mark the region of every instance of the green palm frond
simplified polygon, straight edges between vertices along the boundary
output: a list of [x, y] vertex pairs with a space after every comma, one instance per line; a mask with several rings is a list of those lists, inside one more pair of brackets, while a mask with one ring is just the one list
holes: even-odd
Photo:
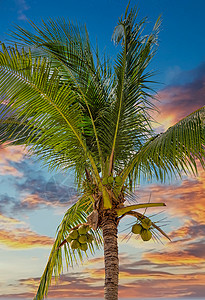
[[[3, 50], [0, 54], [0, 94], [2, 98], [7, 104], [1, 110], [2, 124], [9, 113], [13, 117], [17, 116], [21, 123], [14, 128], [13, 136], [17, 137], [16, 132], [25, 137], [25, 143], [34, 154], [40, 155], [45, 162], [49, 162], [50, 166], [54, 168], [59, 166], [59, 161], [55, 160], [59, 153], [63, 152], [63, 156], [60, 154], [59, 158], [64, 167], [83, 166], [89, 162], [94, 170], [96, 176], [98, 176], [98, 172], [93, 158], [87, 147], [85, 140], [82, 134], [84, 123], [82, 109], [78, 101], [79, 95], [71, 88], [70, 84], [61, 84], [61, 79], [58, 69], [54, 69], [50, 67], [50, 63], [45, 60], [40, 58], [32, 60], [30, 51], [27, 55], [24, 50], [20, 53], [17, 48], [8, 50], [2, 45]], [[12, 123], [6, 130], [6, 132], [11, 132]], [[32, 132], [28, 129], [32, 128]]]
[[[88, 215], [92, 210], [92, 202], [89, 197], [83, 195], [73, 206], [68, 209], [60, 225], [57, 230], [57, 235], [50, 254], [46, 267], [40, 281], [39, 287], [36, 295], [34, 299], [39, 300], [43, 299], [47, 294], [48, 288], [51, 283], [53, 276], [58, 279], [63, 271], [63, 257], [65, 260], [67, 269], [80, 261], [82, 264], [84, 256], [81, 250], [72, 250], [67, 242], [60, 248], [61, 243], [65, 240], [69, 233], [72, 228], [81, 223], [85, 223]], [[94, 239], [94, 244], [89, 244], [89, 249], [92, 254], [98, 249], [100, 249], [102, 244], [102, 238], [100, 230], [95, 231], [91, 230], [91, 233]]]
[[123, 170], [123, 183], [129, 174], [133, 174], [134, 178], [139, 180], [141, 173], [146, 177], [151, 178], [154, 176], [159, 180], [163, 181], [172, 174], [177, 174], [181, 176], [183, 172], [186, 173], [191, 172], [195, 174], [197, 173], [197, 161], [199, 161], [202, 167], [205, 168], [205, 163], [204, 159], [205, 155], [205, 106], [194, 112], [171, 127], [165, 132], [158, 135], [152, 138], [136, 153], [128, 166]]
[[[124, 20], [121, 18], [113, 34], [113, 39], [118, 43], [122, 40], [122, 51], [118, 56], [114, 66], [115, 70], [115, 79], [113, 84], [114, 90], [111, 101], [112, 105], [106, 113], [102, 122], [102, 128], [103, 136], [101, 136], [108, 149], [107, 151], [110, 155], [110, 160], [109, 173], [112, 173], [113, 161], [115, 161], [115, 168], [123, 167], [126, 161], [127, 163], [132, 156], [132, 152], [138, 150], [151, 133], [151, 129], [149, 111], [151, 109], [155, 109], [150, 100], [152, 98], [151, 93], [151, 89], [147, 86], [152, 82], [148, 79], [153, 73], [145, 71], [154, 55], [156, 46], [158, 32], [160, 24], [160, 18], [157, 22], [152, 33], [142, 40], [141, 33], [144, 28], [146, 20], [142, 20], [140, 23], [136, 23], [137, 14], [135, 10], [131, 10]], [[120, 171], [116, 169], [115, 171]]]
[[91, 47], [86, 27], [84, 30], [73, 24], [62, 19], [56, 21], [50, 20], [46, 23], [45, 22], [40, 26], [31, 23], [37, 34], [32, 33], [17, 26], [17, 31], [12, 35], [18, 39], [18, 44], [26, 44], [32, 47], [32, 56], [36, 57], [40, 56], [50, 60], [51, 66], [59, 69], [59, 73], [61, 76], [61, 81], [70, 83], [73, 89], [79, 93], [78, 101], [84, 109], [85, 120], [89, 119], [91, 122], [85, 122], [84, 127], [84, 135], [86, 139], [86, 144], [89, 145], [100, 159], [102, 166], [103, 145], [98, 138], [97, 126], [100, 121], [99, 113], [106, 104], [106, 100], [109, 93], [111, 84], [109, 84], [110, 80], [111, 70], [110, 66], [105, 58], [102, 63], [97, 48], [95, 52]]
[[123, 208], [116, 209], [117, 215], [120, 216], [125, 214], [126, 213], [136, 209], [145, 208], [152, 207], [167, 206], [163, 203], [139, 203], [141, 204], [137, 204], [123, 207]]

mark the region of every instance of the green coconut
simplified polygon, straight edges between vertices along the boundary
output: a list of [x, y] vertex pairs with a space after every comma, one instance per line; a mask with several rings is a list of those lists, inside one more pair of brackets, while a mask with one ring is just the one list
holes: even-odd
[[152, 233], [148, 230], [145, 229], [141, 231], [141, 237], [143, 241], [149, 241], [152, 237]]
[[89, 248], [88, 247], [87, 243], [82, 243], [84, 244], [80, 244], [79, 249], [83, 251], [85, 251]]
[[88, 233], [86, 236], [87, 236], [87, 242], [90, 243], [94, 240], [94, 239], [92, 235]]
[[78, 239], [78, 241], [82, 244], [87, 243], [87, 236], [85, 235], [80, 235]]
[[68, 237], [72, 239], [73, 240], [77, 239], [79, 235], [77, 229], [76, 229], [74, 230], [73, 230], [70, 232]]
[[132, 232], [135, 234], [140, 234], [142, 230], [142, 226], [140, 224], [136, 224], [132, 226]]
[[113, 176], [109, 176], [107, 180], [109, 184], [111, 184], [115, 181], [114, 180]]
[[115, 179], [116, 184], [121, 184], [122, 182], [122, 177], [120, 176], [116, 176]]
[[72, 240], [73, 239], [68, 236], [66, 239], [69, 244]]
[[146, 218], [142, 220], [141, 223], [142, 227], [145, 229], [149, 229], [151, 227], [152, 223], [150, 219], [148, 218]]
[[87, 233], [90, 229], [91, 228], [87, 225], [80, 225], [78, 228], [78, 233], [81, 235], [83, 235]]
[[80, 247], [80, 243], [76, 240], [72, 240], [70, 244], [71, 248], [74, 249], [78, 249]]
[[108, 179], [107, 178], [103, 178], [102, 181], [103, 186], [104, 185], [108, 184]]

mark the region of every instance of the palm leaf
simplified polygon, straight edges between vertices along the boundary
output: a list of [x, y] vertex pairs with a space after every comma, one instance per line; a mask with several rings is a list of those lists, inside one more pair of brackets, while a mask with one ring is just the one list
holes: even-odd
[[182, 172], [188, 172], [197, 173], [197, 162], [198, 160], [204, 169], [205, 165], [204, 159], [205, 157], [205, 106], [194, 112], [171, 127], [165, 132], [157, 135], [149, 140], [133, 157], [129, 165], [124, 170], [122, 174], [124, 183], [129, 173], [134, 174], [134, 178], [139, 180], [141, 173], [146, 177], [152, 178], [155, 175], [157, 179], [163, 181], [172, 174], [178, 174], [181, 178]]
[[137, 14], [135, 10], [131, 10], [129, 14], [125, 16], [124, 20], [121, 18], [113, 34], [113, 39], [118, 43], [122, 40], [122, 51], [118, 56], [115, 65], [115, 71], [114, 90], [112, 98], [112, 105], [105, 115], [102, 124], [102, 130], [103, 134], [101, 137], [109, 150], [106, 152], [110, 153], [109, 173], [112, 173], [115, 159], [115, 171], [118, 172], [123, 169], [125, 163], [129, 161], [133, 152], [138, 150], [151, 132], [150, 117], [148, 113], [149, 109], [155, 109], [148, 98], [151, 94], [147, 85], [152, 82], [148, 80], [152, 73], [145, 71], [151, 60], [155, 52], [158, 30], [159, 30], [160, 20], [158, 20], [152, 33], [147, 37], [142, 39], [141, 32], [143, 30], [146, 20], [143, 20], [137, 24], [136, 21]]
[[[103, 153], [101, 149], [103, 145], [98, 139], [97, 125], [99, 121], [99, 112], [106, 103], [105, 100], [109, 91], [108, 78], [110, 79], [110, 68], [105, 59], [102, 66], [100, 60], [98, 50], [93, 53], [86, 28], [83, 30], [70, 22], [61, 19], [56, 21], [50, 20], [46, 23], [44, 22], [40, 27], [31, 22], [32, 27], [36, 30], [36, 34], [30, 32], [18, 26], [16, 28], [16, 32], [13, 32], [13, 36], [18, 39], [18, 43], [20, 46], [22, 42], [32, 47], [32, 56], [36, 57], [41, 56], [45, 57], [50, 60], [51, 66], [59, 69], [62, 76], [62, 81], [69, 82], [76, 91], [78, 91], [79, 96], [78, 100], [84, 108], [84, 115], [90, 118], [89, 126], [84, 129], [84, 134], [87, 144], [97, 146], [92, 150], [97, 151], [102, 166], [102, 161]], [[97, 64], [93, 63], [96, 59]], [[97, 117], [98, 119], [96, 124]]]
[[[49, 163], [51, 167], [58, 167], [59, 163], [55, 158], [60, 151], [64, 153], [63, 165], [68, 167], [77, 166], [85, 166], [88, 160], [92, 166], [95, 174], [99, 182], [99, 177], [97, 168], [94, 159], [88, 149], [81, 132], [84, 124], [82, 114], [82, 110], [77, 100], [78, 96], [69, 84], [61, 84], [61, 78], [57, 69], [52, 69], [49, 62], [44, 59], [39, 58], [34, 60], [31, 57], [31, 53], [27, 54], [23, 49], [21, 54], [17, 48], [8, 50], [2, 45], [3, 50], [0, 54], [0, 95], [4, 101], [6, 100], [7, 105], [1, 109], [2, 123], [4, 123], [5, 117], [9, 115], [16, 116], [22, 122], [13, 130], [13, 135], [18, 131], [21, 136], [25, 136], [25, 144], [29, 146], [29, 150], [36, 154], [41, 154], [41, 157], [44, 161]], [[11, 132], [12, 123], [5, 132]], [[27, 132], [28, 128], [32, 128], [32, 131]], [[23, 122], [27, 124], [22, 128]], [[61, 160], [63, 155], [59, 155]]]
[[123, 208], [116, 209], [117, 215], [120, 216], [125, 214], [126, 213], [136, 209], [145, 208], [152, 207], [167, 206], [163, 203], [140, 203], [142, 204], [137, 204], [123, 207]]
[[[83, 195], [72, 207], [68, 209], [60, 225], [57, 230], [57, 235], [50, 254], [46, 267], [40, 281], [39, 287], [36, 295], [34, 299], [39, 300], [43, 299], [47, 294], [49, 286], [54, 275], [56, 279], [59, 278], [63, 270], [63, 251], [67, 269], [75, 263], [76, 263], [80, 260], [82, 263], [83, 257], [82, 251], [78, 249], [75, 251], [71, 249], [68, 243], [65, 243], [62, 248], [60, 246], [67, 236], [70, 230], [77, 225], [81, 223], [85, 223], [88, 215], [92, 210], [91, 206], [92, 202], [89, 197]], [[102, 239], [100, 230], [96, 231], [91, 230], [91, 233], [94, 238], [94, 244], [89, 244], [90, 253], [94, 254], [95, 250], [100, 248], [102, 244]]]

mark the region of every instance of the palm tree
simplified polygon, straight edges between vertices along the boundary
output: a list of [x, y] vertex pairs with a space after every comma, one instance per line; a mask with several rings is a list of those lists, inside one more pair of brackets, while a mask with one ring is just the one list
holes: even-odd
[[150, 35], [143, 36], [142, 32], [146, 23], [146, 19], [136, 22], [137, 14], [136, 9], [127, 9], [124, 16], [119, 21], [114, 31], [113, 39], [118, 45], [121, 41], [121, 49], [113, 65], [107, 56], [100, 56], [98, 48], [92, 48], [87, 30], [64, 20], [50, 20], [40, 26], [31, 23], [35, 31], [32, 33], [19, 27], [13, 32], [17, 45], [7, 48], [3, 43], [0, 55], [0, 86], [1, 108], [0, 137], [2, 144], [13, 145], [25, 145], [29, 153], [38, 157], [51, 170], [59, 170], [66, 172], [71, 169], [75, 171], [75, 178], [78, 185], [78, 201], [68, 209], [57, 231], [57, 235], [38, 289], [35, 299], [42, 300], [47, 293], [53, 274], [58, 277], [63, 269], [62, 257], [63, 250], [67, 267], [83, 259], [87, 246], [92, 253], [104, 244], [105, 280], [105, 299], [113, 300], [118, 299], [118, 276], [119, 270], [117, 232], [118, 224], [127, 214], [136, 218], [137, 225], [131, 230], [135, 233], [140, 233], [143, 240], [148, 240], [158, 233], [168, 237], [156, 224], [143, 214], [135, 210], [139, 208], [165, 205], [161, 203], [153, 203], [135, 204], [126, 206], [125, 202], [142, 176], [146, 179], [156, 178], [162, 182], [173, 175], [180, 176], [184, 173], [197, 173], [197, 160], [204, 168], [205, 122], [205, 106], [194, 112], [161, 134], [155, 134], [152, 128], [152, 120], [150, 113], [156, 109], [153, 103], [153, 91], [150, 87], [152, 73], [149, 69], [149, 65], [156, 51], [160, 21], [159, 17]]

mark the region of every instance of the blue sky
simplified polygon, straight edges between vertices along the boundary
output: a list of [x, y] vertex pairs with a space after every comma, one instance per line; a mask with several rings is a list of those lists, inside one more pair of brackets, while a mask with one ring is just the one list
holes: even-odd
[[[50, 174], [47, 169], [42, 169], [40, 164], [26, 156], [26, 152], [20, 146], [4, 148], [0, 145], [0, 297], [13, 298], [33, 296], [46, 263], [55, 233], [56, 228], [67, 208], [75, 199], [74, 194], [75, 188], [72, 174], [63, 175], [54, 173]], [[172, 237], [173, 243], [156, 244], [152, 241], [147, 244], [131, 238], [128, 243], [120, 242], [120, 293], [121, 297], [127, 297], [128, 293], [132, 297], [203, 297], [205, 293], [204, 285], [205, 279], [205, 257], [204, 253], [205, 239], [205, 172], [199, 168], [198, 178], [184, 177], [182, 181], [176, 181], [171, 184], [161, 185], [155, 182], [139, 189], [140, 202], [147, 201], [151, 192], [153, 202], [167, 202], [166, 210], [159, 219], [166, 217], [169, 223], [164, 229]], [[162, 124], [158, 130], [165, 129], [196, 109], [205, 105], [205, 53], [204, 20], [205, 2], [201, 0], [192, 1], [177, 0], [132, 0], [130, 6], [138, 5], [140, 18], [147, 16], [150, 22], [148, 28], [152, 27], [158, 16], [162, 13], [162, 25], [158, 52], [152, 63], [152, 68], [158, 70], [158, 75], [154, 78], [162, 83], [155, 87], [158, 92], [160, 114], [156, 118]], [[4, 42], [8, 39], [7, 34], [14, 24], [30, 29], [27, 19], [37, 22], [50, 18], [63, 17], [86, 25], [93, 44], [97, 39], [101, 52], [105, 50], [114, 58], [118, 50], [111, 41], [112, 32], [119, 18], [124, 12], [128, 1], [107, 0], [101, 1], [90, 0], [86, 1], [60, 1], [0, 0], [0, 40]], [[88, 298], [103, 294], [103, 266], [102, 251], [81, 266], [71, 270], [63, 276], [57, 288], [51, 288], [50, 297], [81, 297], [83, 291]], [[119, 234], [121, 242], [123, 238], [123, 232]], [[147, 288], [147, 281], [152, 288]], [[150, 215], [154, 212], [149, 210]]]
[[[167, 83], [171, 82], [175, 74], [183, 70], [187, 70], [192, 69], [199, 65], [204, 59], [205, 54], [204, 49], [205, 44], [204, 33], [204, 18], [205, 2], [201, 0], [194, 1], [190, 0], [174, 0], [170, 1], [166, 0], [142, 0], [137, 1], [131, 0], [131, 6], [137, 5], [139, 8], [139, 18], [148, 16], [151, 26], [160, 14], [162, 15], [162, 29], [160, 35], [160, 45], [158, 53], [153, 65], [160, 73], [159, 80], [163, 83]], [[29, 0], [0, 0], [0, 40], [5, 41], [7, 37], [6, 34], [12, 29], [12, 25], [17, 24], [27, 28], [27, 19], [38, 22], [42, 19], [55, 18], [59, 17], [68, 18], [81, 24], [86, 24], [94, 44], [97, 38], [101, 50], [107, 49], [107, 51], [111, 56], [115, 56], [116, 50], [111, 40], [112, 33], [118, 19], [123, 13], [127, 5], [128, 1], [107, 0], [101, 1], [97, 1], [91, 0], [87, 1], [81, 0], [77, 1], [63, 0], [58, 2], [45, 0], [41, 1], [37, 0], [33, 1]]]

